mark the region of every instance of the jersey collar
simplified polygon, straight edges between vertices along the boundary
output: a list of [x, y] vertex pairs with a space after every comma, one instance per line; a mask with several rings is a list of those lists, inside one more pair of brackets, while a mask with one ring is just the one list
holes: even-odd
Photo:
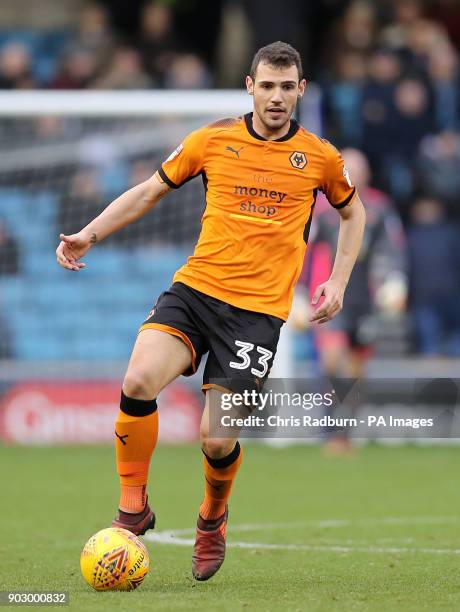
[[293, 137], [297, 132], [299, 128], [298, 122], [293, 119], [290, 120], [290, 126], [288, 131], [285, 135], [280, 138], [268, 141], [270, 140], [263, 137], [254, 130], [252, 120], [253, 113], [251, 112], [244, 115], [245, 124], [248, 131], [253, 137], [259, 140], [273, 142], [281, 142], [286, 141]]

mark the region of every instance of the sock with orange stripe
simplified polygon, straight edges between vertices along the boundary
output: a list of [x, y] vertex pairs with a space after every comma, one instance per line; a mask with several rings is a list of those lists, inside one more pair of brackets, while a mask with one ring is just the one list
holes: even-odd
[[115, 425], [115, 444], [117, 471], [120, 479], [121, 491], [119, 509], [125, 512], [134, 513], [140, 512], [144, 509], [146, 502], [146, 488], [151, 457], [157, 442], [158, 434], [158, 416], [156, 399], [150, 400], [140, 400], [127, 397], [122, 391], [119, 411]]
[[205, 481], [205, 494], [199, 510], [200, 517], [207, 522], [216, 520], [224, 514], [227, 502], [230, 495], [233, 483], [243, 458], [243, 452], [238, 441], [231, 453], [225, 457], [218, 459], [214, 459], [208, 456], [203, 451], [204, 457], [203, 461]]

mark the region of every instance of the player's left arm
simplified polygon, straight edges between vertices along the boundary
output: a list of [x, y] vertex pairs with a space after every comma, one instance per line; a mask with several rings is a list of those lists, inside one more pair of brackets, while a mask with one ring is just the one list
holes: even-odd
[[312, 305], [316, 306], [323, 295], [325, 300], [314, 312], [310, 318], [310, 322], [326, 323], [339, 313], [342, 308], [344, 295], [353, 268], [361, 248], [366, 218], [364, 206], [356, 192], [348, 205], [337, 210], [340, 216], [340, 224], [336, 254], [332, 271], [328, 280], [317, 287], [312, 298]]

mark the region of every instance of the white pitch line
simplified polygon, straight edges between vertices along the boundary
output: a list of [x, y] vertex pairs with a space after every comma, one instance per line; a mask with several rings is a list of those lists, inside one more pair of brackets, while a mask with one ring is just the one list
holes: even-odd
[[[453, 516], [449, 517], [385, 517], [372, 519], [368, 518], [350, 520], [346, 519], [328, 519], [317, 521], [309, 521], [286, 523], [277, 523], [228, 525], [228, 532], [238, 531], [242, 532], [247, 531], [260, 531], [272, 529], [278, 530], [287, 529], [297, 529], [306, 527], [324, 529], [356, 526], [389, 525], [416, 525], [443, 524], [460, 521], [460, 516]], [[186, 528], [170, 530], [163, 533], [171, 533], [171, 537], [191, 535], [195, 535], [195, 528]]]
[[[230, 542], [227, 543], [227, 547], [235, 548], [256, 549], [281, 550], [298, 550], [312, 552], [357, 553], [355, 552], [385, 554], [403, 554], [407, 553], [418, 554], [455, 555], [460, 555], [460, 549], [443, 549], [421, 548], [399, 547], [378, 547], [372, 546], [366, 547], [360, 546], [356, 547], [344, 546], [326, 546], [291, 544], [275, 544], [252, 542]], [[191, 547], [194, 545], [195, 539], [175, 538], [175, 532], [169, 531], [148, 533], [143, 537], [149, 541], [162, 544]]]
[[[459, 516], [449, 517], [398, 517], [366, 518], [351, 520], [335, 519], [290, 523], [242, 524], [229, 526], [229, 531], [241, 532], [248, 531], [262, 531], [270, 529], [295, 529], [308, 527], [319, 528], [334, 528], [369, 525], [395, 525], [416, 524], [420, 525], [431, 524], [443, 524], [460, 521]], [[460, 549], [446, 549], [398, 547], [358, 546], [285, 544], [273, 544], [257, 542], [231, 541], [226, 545], [235, 548], [279, 550], [301, 550], [309, 552], [325, 552], [348, 553], [354, 552], [403, 554], [408, 553], [460, 555]], [[145, 537], [148, 541], [164, 544], [190, 547], [194, 545], [194, 539], [182, 537], [195, 534], [195, 528], [190, 528], [147, 533]]]

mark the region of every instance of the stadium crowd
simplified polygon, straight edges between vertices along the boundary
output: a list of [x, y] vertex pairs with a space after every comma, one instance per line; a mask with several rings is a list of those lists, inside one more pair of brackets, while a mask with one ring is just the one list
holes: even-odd
[[[240, 84], [253, 49], [273, 38], [287, 38], [302, 51], [306, 77], [320, 84], [323, 94], [324, 133], [339, 147], [357, 147], [368, 156], [376, 184], [390, 193], [406, 222], [415, 193], [419, 192], [441, 200], [449, 215], [458, 217], [457, 197], [460, 175], [456, 170], [460, 159], [460, 147], [457, 131], [460, 119], [460, 75], [459, 71], [460, 11], [455, 0], [335, 0], [312, 8], [299, 0], [287, 0], [284, 20], [280, 24], [267, 9], [270, 2], [246, 1], [231, 3], [202, 1], [185, 10], [189, 3], [156, 0], [128, 3], [101, 0], [83, 5], [73, 26], [55, 30], [0, 30], [0, 89], [193, 89]], [[236, 80], [222, 58], [231, 55], [232, 40], [224, 41], [228, 20], [235, 16], [227, 9], [230, 4], [239, 6], [247, 27], [233, 35], [242, 38], [241, 46], [247, 50]], [[199, 29], [194, 28], [199, 16], [202, 22]]]
[[[104, 0], [83, 4], [73, 25], [55, 30], [21, 29], [0, 31], [0, 90], [49, 89], [192, 89], [239, 86], [254, 48], [276, 39], [288, 40], [303, 53], [306, 78], [319, 84], [322, 94], [323, 134], [340, 147], [361, 150], [369, 165], [373, 184], [394, 209], [404, 223], [409, 293], [409, 305], [416, 331], [415, 349], [422, 354], [460, 355], [460, 249], [459, 232], [460, 212], [460, 72], [459, 67], [460, 11], [455, 0], [360, 0], [307, 3], [297, 0], [285, 0], [282, 23], [263, 0], [220, 1], [188, 3], [175, 1], [120, 2]], [[103, 190], [85, 167], [75, 171], [66, 199], [102, 200]], [[55, 125], [42, 119], [37, 126], [37, 138], [52, 139]], [[62, 230], [71, 231], [72, 220], [65, 218], [67, 208], [61, 208]], [[145, 162], [134, 159], [132, 174], [137, 170], [145, 174]], [[7, 270], [0, 262], [0, 275]]]

